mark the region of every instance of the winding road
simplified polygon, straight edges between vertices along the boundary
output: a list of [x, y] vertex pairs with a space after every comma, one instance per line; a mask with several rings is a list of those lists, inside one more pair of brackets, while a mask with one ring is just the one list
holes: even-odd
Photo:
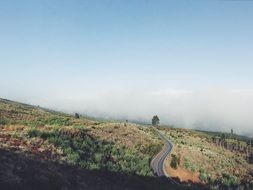
[[151, 162], [151, 168], [152, 168], [154, 173], [159, 177], [163, 177], [163, 176], [167, 177], [170, 181], [178, 185], [179, 185], [178, 183], [168, 176], [168, 175], [165, 171], [165, 161], [172, 151], [173, 147], [173, 145], [166, 136], [161, 133], [160, 131], [155, 128], [154, 128], [155, 130], [163, 141], [164, 141], [164, 146], [161, 152], [156, 155]]

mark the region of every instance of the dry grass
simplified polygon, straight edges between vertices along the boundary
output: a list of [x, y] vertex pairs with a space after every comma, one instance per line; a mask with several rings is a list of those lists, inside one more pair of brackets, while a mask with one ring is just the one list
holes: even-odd
[[64, 160], [61, 148], [56, 147], [47, 140], [47, 138], [40, 138], [40, 136], [29, 136], [29, 132], [33, 131], [34, 133], [46, 134], [58, 132], [61, 134], [71, 137], [72, 139], [82, 137], [87, 135], [96, 141], [112, 143], [117, 148], [121, 148], [123, 147], [132, 152], [138, 152], [151, 159], [156, 150], [162, 146], [162, 142], [150, 128], [145, 127], [133, 124], [128, 124], [108, 122], [93, 121], [85, 118], [81, 118], [77, 119], [73, 116], [56, 112], [49, 111], [41, 108], [3, 100], [0, 99], [0, 119], [6, 123], [0, 125], [1, 130], [0, 133], [0, 147], [7, 149], [16, 149], [23, 152], [39, 154], [42, 158]]
[[132, 124], [128, 124], [125, 127], [123, 123], [105, 123], [98, 126], [94, 127], [91, 128], [90, 134], [91, 134], [100, 139], [105, 140], [109, 140], [115, 143], [116, 145], [121, 146], [123, 145], [127, 148], [133, 148], [137, 146], [147, 147], [148, 146], [153, 143], [154, 144], [160, 144], [162, 143], [159, 139], [158, 140], [154, 134], [152, 134], [151, 130], [146, 128], [146, 130], [144, 127]]
[[[207, 136], [195, 131], [189, 130], [169, 128], [162, 131], [174, 142], [174, 147], [173, 154], [175, 154], [179, 157], [180, 161], [180, 165], [179, 170], [185, 169], [192, 173], [197, 175], [201, 171], [207, 175], [206, 177], [210, 179], [208, 180], [222, 179], [223, 174], [229, 174], [234, 176], [240, 181], [253, 181], [253, 176], [250, 174], [253, 169], [253, 165], [248, 163], [245, 159], [246, 155], [242, 153], [234, 152], [224, 149], [216, 145], [210, 141]], [[187, 176], [185, 179], [182, 178], [182, 180], [190, 180]], [[167, 160], [167, 167], [171, 161]], [[180, 177], [180, 171], [177, 176]], [[167, 170], [170, 170], [169, 166]]]

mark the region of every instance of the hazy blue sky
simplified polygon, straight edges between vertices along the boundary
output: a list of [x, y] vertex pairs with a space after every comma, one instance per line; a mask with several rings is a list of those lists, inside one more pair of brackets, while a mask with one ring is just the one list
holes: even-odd
[[[249, 103], [242, 103], [246, 106], [253, 102], [253, 37], [253, 1], [219, 0], [177, 0], [173, 1], [145, 0], [108, 0], [100, 1], [92, 0], [88, 1], [80, 0], [43, 0], [39, 1], [29, 0], [1, 0], [0, 8], [0, 96], [6, 98], [54, 107], [60, 104], [62, 109], [89, 111], [93, 110], [97, 113], [118, 113], [118, 102], [116, 107], [108, 103], [110, 98], [125, 103], [121, 107], [127, 107], [131, 101], [136, 100], [135, 106], [139, 107], [148, 102], [149, 98], [145, 97], [145, 93], [175, 96], [179, 94], [195, 93], [208, 95], [213, 93], [205, 93], [211, 90], [217, 96], [220, 102], [224, 90], [228, 94], [232, 92], [246, 92], [237, 99], [241, 105], [240, 99], [247, 95]], [[166, 107], [158, 106], [156, 111], [162, 114]], [[144, 110], [150, 110], [148, 118], [152, 113], [153, 106], [147, 106]], [[172, 102], [171, 97], [167, 97], [161, 102]], [[139, 118], [144, 118], [139, 109], [134, 106], [134, 110], [139, 110]], [[129, 109], [123, 109], [120, 113], [127, 115]], [[76, 101], [76, 106], [72, 107], [70, 101]], [[231, 109], [238, 109], [237, 103]], [[108, 107], [112, 110], [104, 109], [101, 105]], [[253, 124], [253, 120], [249, 119], [250, 125]], [[168, 114], [164, 112], [164, 119]], [[243, 113], [244, 107], [239, 111]], [[171, 111], [170, 117], [175, 112]], [[193, 103], [193, 99], [187, 101]], [[58, 104], [52, 104], [58, 100]]]

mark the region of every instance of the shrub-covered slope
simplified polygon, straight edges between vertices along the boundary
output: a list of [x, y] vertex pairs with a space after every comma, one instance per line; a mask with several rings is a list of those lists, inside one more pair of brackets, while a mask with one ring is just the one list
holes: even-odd
[[167, 179], [155, 177], [150, 168], [150, 162], [153, 156], [157, 154], [163, 146], [163, 142], [158, 137], [152, 128], [134, 124], [93, 120], [82, 117], [78, 119], [74, 116], [38, 107], [0, 99], [0, 189], [81, 189], [118, 189], [138, 190], [147, 189], [208, 189], [208, 185], [213, 183], [228, 184], [236, 184], [243, 181], [252, 182], [252, 165], [247, 162], [244, 146], [246, 142], [241, 142], [240, 147], [235, 148], [233, 139], [214, 138], [214, 136], [191, 130], [160, 128], [174, 143], [173, 155], [166, 161], [166, 170], [172, 177], [179, 178], [188, 185], [184, 186], [176, 186], [170, 183]]
[[178, 177], [183, 182], [189, 182], [200, 183], [215, 186], [219, 185], [224, 186], [236, 186], [239, 184], [253, 184], [253, 164], [250, 164], [249, 155], [253, 151], [249, 139], [244, 140], [242, 139], [239, 140], [232, 136], [227, 135], [227, 138], [221, 138], [225, 134], [220, 134], [210, 135], [212, 134], [192, 130], [172, 128], [160, 128], [161, 131], [168, 136], [174, 144], [173, 156], [166, 161], [166, 170], [174, 177]]
[[[109, 183], [108, 176], [112, 175], [115, 178], [119, 177], [126, 186], [131, 186], [131, 180], [135, 179], [138, 181], [140, 177], [153, 179], [154, 177], [150, 168], [149, 164], [152, 158], [162, 147], [162, 143], [152, 130], [149, 128], [132, 124], [93, 121], [83, 118], [77, 119], [73, 116], [44, 109], [39, 107], [22, 104], [6, 100], [0, 99], [0, 142], [1, 158], [0, 183], [16, 187], [20, 187], [25, 184], [25, 189], [31, 188], [45, 182], [55, 185], [66, 184], [62, 186], [70, 187], [73, 179], [77, 188], [86, 186], [95, 189], [96, 184], [99, 186], [104, 183], [103, 178], [103, 173], [107, 173], [107, 183]], [[80, 182], [79, 180], [84, 176], [77, 176], [80, 174], [79, 170], [84, 170], [92, 173], [93, 178], [97, 173], [101, 181], [92, 185], [92, 181], [90, 177]], [[34, 181], [27, 180], [28, 176], [32, 179], [34, 176], [37, 180], [36, 184], [31, 183]], [[112, 186], [118, 187], [114, 180], [110, 182]], [[61, 172], [65, 173], [63, 178]], [[67, 182], [62, 183], [66, 178]], [[48, 182], [50, 180], [55, 178], [55, 180]], [[78, 168], [77, 172], [74, 168]], [[72, 170], [72, 173], [67, 172]]]

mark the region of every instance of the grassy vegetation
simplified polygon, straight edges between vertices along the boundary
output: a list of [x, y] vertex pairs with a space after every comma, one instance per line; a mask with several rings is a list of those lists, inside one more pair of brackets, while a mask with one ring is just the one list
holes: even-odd
[[[248, 162], [247, 154], [243, 151], [247, 145], [245, 141], [229, 138], [224, 140], [222, 145], [215, 143], [213, 133], [209, 134], [198, 131], [184, 129], [170, 128], [161, 128], [159, 129], [171, 139], [174, 144], [173, 156], [165, 166], [170, 167], [175, 170], [174, 172], [170, 169], [167, 169], [175, 175], [174, 177], [181, 177], [181, 180], [192, 180], [216, 187], [219, 184], [224, 187], [229, 187], [244, 183], [251, 184], [253, 181], [253, 177], [252, 173], [253, 169], [253, 165]], [[239, 147], [236, 149], [227, 149], [226, 147]], [[176, 166], [176, 160], [182, 161]], [[226, 142], [230, 142], [227, 146]]]
[[[153, 156], [161, 150], [163, 143], [151, 128], [134, 124], [115, 122], [109, 122], [101, 120], [91, 120], [83, 117], [77, 118], [73, 115], [69, 115], [44, 109], [36, 106], [31, 106], [27, 105], [0, 99], [0, 150], [5, 150], [11, 155], [21, 154], [24, 159], [31, 159], [35, 156], [43, 163], [51, 162], [74, 168], [82, 169], [82, 171], [91, 171], [97, 174], [106, 173], [106, 175], [121, 175], [121, 178], [128, 179], [130, 178], [136, 180], [136, 176], [145, 178], [147, 184], [153, 179], [153, 175], [149, 165]], [[253, 184], [252, 176], [251, 172], [253, 168], [245, 159], [245, 154], [238, 152], [233, 152], [220, 147], [213, 143], [213, 137], [205, 133], [174, 128], [170, 129], [161, 128], [161, 131], [167, 135], [175, 145], [173, 155], [166, 165], [171, 167], [176, 171], [180, 171], [183, 169], [197, 175], [200, 182], [206, 184], [221, 184], [225, 186], [233, 186], [245, 180]], [[52, 164], [47, 166], [43, 165], [45, 169], [40, 167], [41, 175], [56, 175], [54, 167], [50, 168]], [[14, 177], [17, 173], [16, 169], [12, 171], [8, 171], [8, 177], [18, 181], [19, 177]], [[232, 147], [236, 139], [227, 139]], [[241, 147], [245, 146], [245, 142], [240, 142]], [[13, 163], [7, 161], [11, 169]], [[27, 171], [29, 177], [34, 176]], [[62, 173], [61, 168], [56, 173]], [[138, 185], [135, 189], [142, 189]], [[29, 165], [25, 165], [24, 168], [29, 168]], [[0, 157], [0, 159], [5, 159], [8, 157]], [[5, 170], [1, 168], [0, 173]], [[104, 175], [102, 179], [107, 178]], [[15, 150], [15, 154], [11, 151]]]
[[[162, 147], [162, 143], [151, 129], [136, 125], [128, 124], [127, 126], [119, 123], [96, 121], [92, 121], [85, 118], [76, 118], [73, 116], [47, 110], [37, 107], [1, 100], [0, 103], [0, 114], [1, 112], [0, 125], [4, 126], [1, 136], [5, 137], [6, 142], [2, 142], [2, 146], [13, 146], [13, 140], [16, 142], [18, 138], [19, 147], [21, 143], [26, 144], [23, 148], [27, 151], [39, 152], [40, 150], [47, 151], [55, 150], [53, 154], [59, 161], [68, 163], [70, 165], [87, 169], [92, 170], [106, 171], [122, 173], [129, 175], [151, 176], [153, 175], [149, 165], [152, 158]], [[7, 136], [11, 134], [12, 140]]]
[[105, 141], [98, 140], [89, 135], [85, 129], [80, 128], [77, 133], [77, 135], [73, 137], [73, 136], [67, 133], [62, 133], [61, 127], [54, 129], [50, 132], [44, 132], [39, 130], [35, 128], [33, 128], [28, 131], [29, 138], [33, 138], [38, 137], [48, 141], [50, 143], [63, 150], [64, 156], [66, 157], [66, 161], [70, 164], [79, 166], [83, 168], [94, 170], [103, 170], [123, 173], [131, 175], [135, 174], [145, 176], [152, 176], [152, 173], [150, 169], [149, 164], [151, 158], [149, 155], [155, 154], [152, 144], [143, 151], [139, 152], [136, 150], [132, 150], [126, 149], [123, 145], [118, 148], [112, 143]]
[[223, 136], [227, 139], [238, 139], [239, 141], [248, 142], [249, 140], [253, 140], [253, 139], [245, 136], [235, 134], [231, 135], [231, 133], [219, 132], [206, 131], [200, 130], [196, 130], [196, 132], [199, 132], [204, 135], [205, 135], [206, 133], [207, 137], [212, 137], [221, 136], [219, 137]]

